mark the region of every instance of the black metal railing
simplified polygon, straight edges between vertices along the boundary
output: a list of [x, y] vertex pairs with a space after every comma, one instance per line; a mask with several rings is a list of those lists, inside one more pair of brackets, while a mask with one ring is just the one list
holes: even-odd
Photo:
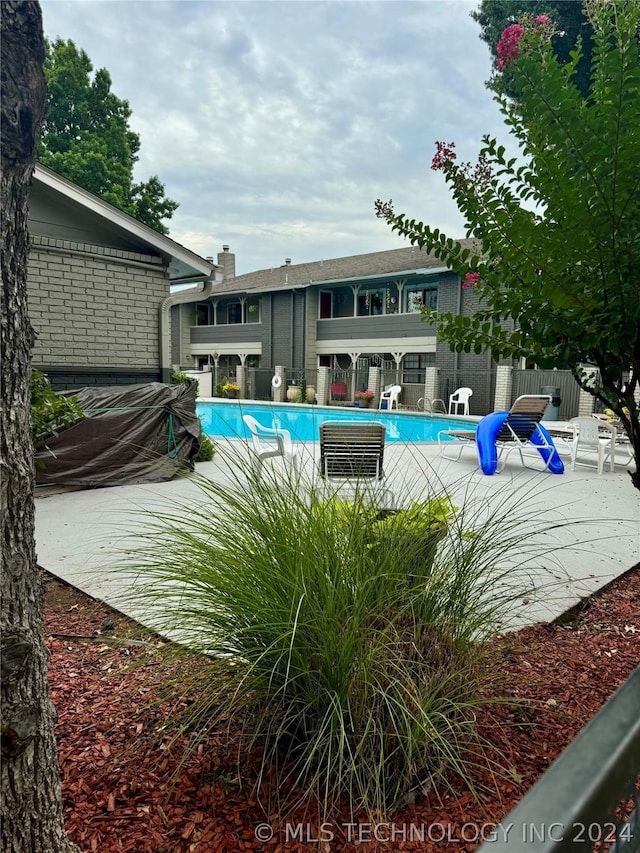
[[637, 786], [640, 769], [640, 666], [619, 689], [557, 759], [517, 806], [496, 829], [494, 836], [480, 847], [477, 853], [557, 853], [601, 850], [610, 853], [638, 853], [640, 849], [640, 792]]

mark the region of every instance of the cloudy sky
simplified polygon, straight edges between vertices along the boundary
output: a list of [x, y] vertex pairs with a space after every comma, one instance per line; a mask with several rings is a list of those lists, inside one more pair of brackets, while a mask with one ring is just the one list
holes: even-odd
[[171, 237], [203, 256], [215, 256], [224, 243], [235, 253], [237, 274], [282, 265], [286, 257], [297, 263], [401, 247], [406, 243], [374, 215], [375, 198], [393, 199], [397, 209], [445, 230], [452, 237], [464, 236], [464, 224], [440, 175], [429, 168], [436, 140], [455, 141], [461, 160], [475, 160], [484, 132], [507, 139], [501, 115], [484, 84], [491, 72], [489, 52], [469, 14], [479, 4], [465, 0], [320, 1], [316, 0], [169, 0], [41, 0], [46, 37], [71, 39], [91, 57], [94, 68], [106, 67], [112, 76], [112, 91], [132, 106], [131, 126], [142, 138], [135, 178], [143, 180], [156, 173], [180, 207], [169, 223]]

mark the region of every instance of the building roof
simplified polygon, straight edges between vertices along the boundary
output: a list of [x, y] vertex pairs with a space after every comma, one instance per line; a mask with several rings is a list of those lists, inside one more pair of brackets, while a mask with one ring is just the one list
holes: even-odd
[[[447, 268], [441, 260], [417, 247], [409, 247], [300, 264], [286, 264], [280, 267], [252, 272], [216, 283], [213, 294], [261, 292], [302, 288], [312, 285], [335, 283], [350, 281], [355, 282], [396, 274], [412, 274], [444, 272]], [[461, 246], [471, 248], [477, 245], [477, 241], [470, 239], [461, 239]]]
[[130, 242], [132, 250], [149, 251], [163, 255], [167, 260], [170, 279], [172, 283], [201, 280], [214, 274], [215, 265], [150, 227], [48, 168], [38, 163], [34, 172], [34, 185], [62, 196], [67, 204], [80, 205], [85, 216], [99, 223], [106, 232], [123, 236]]

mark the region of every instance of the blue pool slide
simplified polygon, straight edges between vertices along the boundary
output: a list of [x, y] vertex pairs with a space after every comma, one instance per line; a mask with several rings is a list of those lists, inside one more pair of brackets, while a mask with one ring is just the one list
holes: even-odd
[[[493, 412], [486, 416], [478, 423], [476, 435], [476, 442], [481, 469], [485, 475], [493, 475], [497, 468], [497, 454], [496, 439], [504, 422], [509, 415], [508, 411]], [[556, 474], [564, 474], [564, 465], [558, 454], [551, 437], [543, 425], [539, 423], [529, 442], [536, 446], [550, 472]]]

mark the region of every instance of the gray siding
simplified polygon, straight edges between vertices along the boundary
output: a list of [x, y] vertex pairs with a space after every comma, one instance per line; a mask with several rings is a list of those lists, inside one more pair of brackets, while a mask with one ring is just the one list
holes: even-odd
[[190, 353], [189, 344], [191, 341], [191, 328], [196, 324], [196, 310], [195, 303], [187, 303], [180, 306], [180, 355], [177, 363], [191, 367], [193, 366], [193, 358]]
[[272, 343], [273, 313], [272, 300], [271, 296], [264, 295], [261, 300], [261, 316], [262, 348], [262, 354], [260, 363], [262, 368], [271, 368], [275, 366], [272, 357]]
[[434, 325], [423, 322], [420, 314], [399, 314], [382, 316], [329, 319], [317, 320], [317, 340], [346, 340], [361, 338], [370, 338], [383, 340], [418, 336], [435, 337], [436, 331]]
[[300, 330], [296, 328], [296, 320], [300, 321], [300, 315], [294, 307], [294, 292], [276, 292], [272, 297], [272, 342], [271, 353], [272, 365], [285, 365], [291, 368], [297, 368], [302, 367], [302, 361], [296, 361], [297, 358], [301, 358], [298, 347]]
[[294, 301], [293, 351], [293, 362], [292, 366], [296, 368], [304, 368], [305, 362], [305, 354], [304, 349], [305, 345], [306, 331], [305, 327], [306, 319], [306, 296], [304, 292], [299, 292], [291, 294]]
[[50, 237], [57, 241], [61, 240], [87, 244], [96, 247], [108, 247], [126, 252], [148, 252], [148, 246], [138, 237], [111, 222], [102, 215], [66, 197], [56, 190], [34, 180], [29, 197], [29, 228], [31, 236]]
[[33, 235], [28, 268], [28, 296], [31, 321], [38, 335], [33, 354], [34, 366], [113, 369], [117, 371], [159, 370], [159, 305], [169, 294], [169, 281], [162, 257]]
[[240, 345], [246, 342], [262, 341], [262, 324], [254, 323], [250, 324], [226, 324], [215, 326], [190, 326], [190, 343], [195, 344], [209, 344], [222, 343], [226, 345], [236, 343]]
[[[495, 388], [495, 364], [489, 352], [475, 353], [457, 353], [451, 350], [448, 342], [438, 341], [436, 352], [436, 364], [439, 369], [440, 389], [440, 397], [448, 403], [448, 396], [460, 387], [471, 387], [474, 393], [470, 401], [470, 414], [485, 414], [493, 410], [493, 403]], [[452, 273], [441, 274], [438, 298], [438, 311], [473, 316], [479, 304], [476, 292], [473, 287], [463, 289], [457, 275]]]
[[[439, 276], [438, 301], [437, 308], [439, 312], [450, 312], [456, 314], [460, 313], [462, 301], [462, 292], [459, 277], [452, 273], [446, 273]], [[436, 350], [436, 364], [441, 370], [450, 371], [454, 370], [457, 365], [456, 354], [452, 352], [446, 342], [438, 340]]]
[[304, 329], [306, 343], [305, 366], [305, 370], [314, 370], [317, 365], [317, 359], [316, 334], [319, 311], [319, 289], [311, 288], [305, 292], [305, 300], [306, 308], [305, 312]]

